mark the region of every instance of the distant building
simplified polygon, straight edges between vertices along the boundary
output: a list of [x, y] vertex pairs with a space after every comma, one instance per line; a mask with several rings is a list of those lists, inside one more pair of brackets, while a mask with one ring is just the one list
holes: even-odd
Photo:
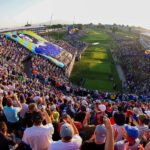
[[36, 25], [32, 26], [33, 25], [29, 26], [31, 25], [27, 23], [24, 27], [10, 28], [0, 29], [0, 33], [8, 32], [17, 31], [26, 30], [30, 30], [39, 34], [41, 33], [45, 33], [47, 28], [47, 27], [43, 25], [40, 25], [36, 26], [38, 25], [34, 26]]

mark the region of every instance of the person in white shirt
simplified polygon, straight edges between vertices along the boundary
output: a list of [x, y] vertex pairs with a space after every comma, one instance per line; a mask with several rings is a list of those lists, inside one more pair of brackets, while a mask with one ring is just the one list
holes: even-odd
[[[45, 110], [44, 109], [41, 113], [41, 111], [33, 112], [33, 116], [32, 118], [34, 125], [32, 127], [28, 128], [24, 131], [23, 138], [22, 140], [32, 148], [32, 150], [47, 150], [49, 145], [52, 141], [52, 136], [54, 132], [54, 130], [53, 126], [51, 122], [51, 119]], [[46, 120], [47, 124], [45, 125], [42, 124], [43, 120], [43, 114]]]
[[79, 133], [78, 130], [74, 124], [74, 123], [70, 117], [67, 117], [66, 123], [64, 123], [61, 127], [60, 132], [61, 140], [52, 142], [49, 146], [48, 150], [79, 150], [82, 143], [82, 140], [80, 136], [79, 137]]

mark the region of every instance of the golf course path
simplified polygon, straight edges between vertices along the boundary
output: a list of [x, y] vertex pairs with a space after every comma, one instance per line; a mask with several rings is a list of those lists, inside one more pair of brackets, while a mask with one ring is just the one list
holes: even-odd
[[122, 68], [118, 62], [118, 61], [117, 57], [113, 54], [113, 50], [110, 50], [110, 51], [112, 55], [112, 57], [114, 61], [116, 67], [119, 77], [122, 82], [122, 87], [123, 85], [123, 83], [126, 82], [126, 78], [124, 72]]

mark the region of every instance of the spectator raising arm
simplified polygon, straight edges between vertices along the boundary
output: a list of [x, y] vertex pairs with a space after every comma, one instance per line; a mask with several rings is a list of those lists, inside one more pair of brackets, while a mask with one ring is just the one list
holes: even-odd
[[18, 97], [15, 93], [14, 96], [14, 97], [16, 101], [18, 107], [22, 109], [22, 106], [18, 99]]
[[84, 126], [88, 125], [88, 121], [90, 117], [90, 112], [87, 112], [85, 117], [83, 121], [83, 126]]
[[51, 116], [49, 116], [46, 110], [43, 110], [43, 114], [45, 117], [47, 124], [51, 123], [52, 121], [51, 120]]
[[67, 118], [67, 124], [68, 122], [71, 126], [72, 125], [74, 133], [74, 135], [79, 134], [78, 130], [75, 125], [71, 118], [70, 117], [69, 115]]
[[110, 121], [107, 117], [104, 117], [104, 123], [107, 130], [106, 136], [105, 149], [106, 150], [114, 150], [114, 138], [112, 129]]

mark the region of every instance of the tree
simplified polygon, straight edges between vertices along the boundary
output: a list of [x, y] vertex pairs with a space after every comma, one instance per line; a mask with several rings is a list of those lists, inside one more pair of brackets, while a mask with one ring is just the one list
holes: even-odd
[[54, 25], [48, 26], [48, 28], [53, 29], [62, 28], [64, 26], [60, 24], [56, 24]]

